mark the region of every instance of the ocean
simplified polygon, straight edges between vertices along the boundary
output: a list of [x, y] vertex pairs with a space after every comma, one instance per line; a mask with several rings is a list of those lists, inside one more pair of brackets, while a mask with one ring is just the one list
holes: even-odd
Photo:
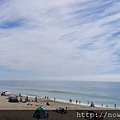
[[39, 97], [43, 97], [47, 96], [51, 99], [56, 98], [56, 100], [59, 100], [69, 102], [69, 99], [73, 99], [72, 100], [74, 104], [76, 100], [81, 101], [81, 104], [86, 105], [87, 105], [88, 101], [91, 102], [91, 101], [94, 102], [95, 106], [101, 106], [103, 103], [103, 105], [105, 108], [107, 104], [109, 108], [110, 107], [114, 107], [114, 104], [116, 104], [117, 108], [120, 108], [120, 83], [118, 82], [101, 82], [75, 81], [54, 81], [44, 80], [46, 81], [40, 80], [35, 80], [31, 81], [27, 80], [23, 81], [24, 80], [11, 80], [7, 81], [3, 80], [0, 80], [0, 88], [3, 92], [4, 91], [6, 90], [11, 92], [12, 93], [17, 93], [15, 94], [21, 93], [21, 94], [35, 97], [35, 96]]

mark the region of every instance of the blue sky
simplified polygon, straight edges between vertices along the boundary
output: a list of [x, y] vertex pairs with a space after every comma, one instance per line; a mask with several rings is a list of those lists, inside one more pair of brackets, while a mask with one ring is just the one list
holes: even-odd
[[0, 80], [18, 79], [22, 80], [27, 79], [53, 79], [57, 80], [62, 79], [75, 80], [115, 80], [120, 81], [120, 1], [118, 0], [53, 0], [0, 0]]

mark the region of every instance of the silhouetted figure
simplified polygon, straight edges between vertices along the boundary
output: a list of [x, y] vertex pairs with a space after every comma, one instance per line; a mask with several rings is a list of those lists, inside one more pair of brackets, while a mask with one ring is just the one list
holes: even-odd
[[35, 102], [37, 102], [37, 97], [35, 97]]
[[116, 108], [116, 104], [114, 104], [115, 109]]
[[103, 107], [103, 104], [100, 106]]
[[21, 95], [21, 93], [19, 93], [19, 98]]
[[46, 105], [50, 105], [47, 101]]
[[64, 108], [62, 108], [61, 111], [62, 115], [65, 111]]
[[25, 101], [26, 102], [28, 102], [28, 96], [26, 96]]
[[49, 119], [49, 113], [47, 113], [47, 119]]
[[95, 107], [95, 106], [93, 102], [91, 102], [90, 107]]
[[72, 99], [69, 99], [70, 104], [72, 101]]
[[76, 105], [78, 102], [78, 100], [76, 100]]
[[89, 105], [89, 100], [87, 103], [88, 107]]

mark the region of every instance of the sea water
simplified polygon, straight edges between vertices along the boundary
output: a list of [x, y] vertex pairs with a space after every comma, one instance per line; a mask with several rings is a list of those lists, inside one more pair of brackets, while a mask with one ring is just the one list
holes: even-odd
[[107, 104], [109, 108], [110, 107], [114, 107], [114, 104], [116, 104], [118, 109], [119, 107], [120, 109], [120, 83], [118, 82], [101, 82], [75, 81], [62, 81], [40, 80], [35, 80], [31, 81], [27, 80], [8, 80], [10, 81], [1, 80], [0, 83], [0, 89], [4, 91], [6, 90], [11, 92], [12, 93], [17, 93], [15, 94], [21, 93], [24, 95], [33, 96], [44, 97], [46, 96], [52, 99], [55, 97], [58, 100], [62, 100], [68, 102], [69, 102], [69, 98], [70, 100], [71, 98], [74, 103], [76, 100], [81, 101], [81, 104], [83, 104], [87, 105], [87, 102], [94, 102], [95, 105], [100, 106], [103, 104], [104, 108]]

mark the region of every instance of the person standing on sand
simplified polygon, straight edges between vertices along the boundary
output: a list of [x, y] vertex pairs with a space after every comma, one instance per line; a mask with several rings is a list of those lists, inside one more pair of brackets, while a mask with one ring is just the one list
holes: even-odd
[[100, 106], [103, 107], [103, 104]]
[[22, 102], [22, 96], [20, 96], [20, 100], [18, 101]]
[[71, 102], [71, 99], [69, 99], [69, 102]]
[[116, 104], [114, 106], [116, 109]]
[[89, 100], [87, 104], [89, 107]]

